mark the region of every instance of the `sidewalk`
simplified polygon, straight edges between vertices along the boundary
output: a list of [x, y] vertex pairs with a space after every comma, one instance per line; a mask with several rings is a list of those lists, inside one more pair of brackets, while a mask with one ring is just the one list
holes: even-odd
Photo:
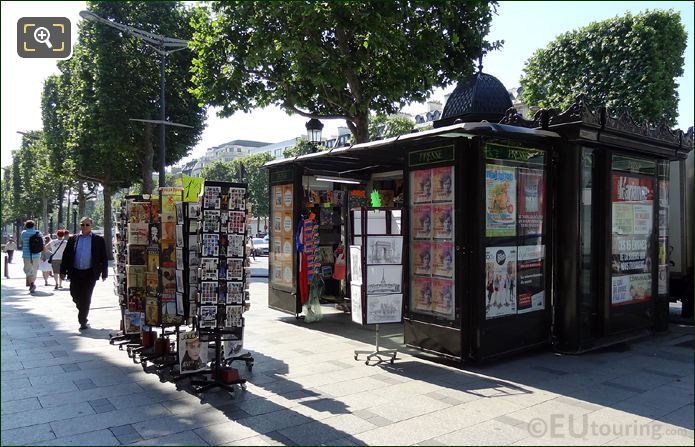
[[[583, 445], [693, 445], [693, 328], [673, 325], [668, 333], [612, 349], [579, 356], [562, 356], [547, 352], [538, 352], [486, 365], [455, 368], [401, 353], [394, 365], [372, 366], [353, 360], [353, 350], [373, 347], [373, 331], [351, 323], [346, 315], [332, 311], [320, 322], [308, 324], [267, 308], [266, 279], [254, 278], [251, 287], [251, 308], [246, 321], [246, 346], [256, 359], [246, 392], [236, 391], [234, 399], [222, 391], [207, 392], [205, 400], [145, 372], [116, 347], [108, 344], [108, 333], [117, 329], [120, 317], [111, 278], [96, 285], [90, 318], [91, 329], [79, 334], [76, 313], [68, 291], [39, 286], [37, 296], [27, 294], [20, 263], [10, 265], [10, 278], [2, 280], [1, 445], [70, 445], [154, 444], [159, 445], [484, 445]], [[386, 346], [402, 344], [401, 325], [385, 325]]]

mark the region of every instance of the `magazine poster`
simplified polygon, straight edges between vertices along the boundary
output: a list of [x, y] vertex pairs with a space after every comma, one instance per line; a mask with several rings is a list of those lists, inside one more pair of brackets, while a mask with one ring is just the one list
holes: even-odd
[[177, 202], [175, 203], [176, 217], [176, 223], [179, 224], [183, 224], [183, 203], [181, 202]]
[[651, 271], [651, 260], [648, 255], [650, 246], [648, 236], [624, 236], [614, 235], [612, 238], [612, 260], [611, 265], [613, 274], [636, 273], [646, 273]]
[[204, 186], [203, 193], [203, 208], [208, 209], [220, 209], [221, 205], [221, 187], [217, 186]]
[[516, 183], [515, 168], [490, 164], [488, 164], [485, 171], [486, 185], [486, 237], [507, 236], [516, 236]]
[[434, 239], [453, 239], [453, 222], [454, 218], [453, 213], [453, 207], [451, 203], [446, 204], [436, 204], [432, 206], [432, 213], [433, 235]]
[[198, 281], [199, 277], [199, 273], [202, 269], [198, 268], [200, 269], [189, 269], [188, 274], [189, 272], [189, 284], [196, 284]]
[[150, 223], [148, 226], [149, 236], [149, 244], [154, 245], [158, 244], [160, 239], [159, 224], [154, 223]]
[[273, 206], [274, 209], [279, 209], [283, 208], [283, 187], [281, 186], [273, 186], [272, 188]]
[[128, 218], [129, 223], [148, 223], [150, 220], [150, 206], [149, 202], [136, 202], [134, 201], [129, 203]]
[[180, 270], [184, 270], [184, 250], [181, 248], [176, 248], [176, 268]]
[[191, 203], [187, 203], [188, 209], [188, 218], [191, 219], [196, 219], [199, 217], [200, 209], [200, 204], [196, 202], [189, 202]]
[[162, 233], [161, 232], [160, 243], [165, 241], [170, 244], [175, 245], [176, 241], [176, 225], [174, 221], [168, 222], [166, 221], [161, 223]]
[[127, 265], [126, 268], [127, 283], [129, 288], [145, 288], [146, 284], [145, 282], [146, 270], [146, 266], [142, 265]]
[[182, 200], [183, 188], [179, 187], [163, 187], [160, 188], [162, 204], [161, 205], [161, 213], [163, 221], [169, 221], [175, 224], [176, 220], [176, 202], [180, 202]]
[[446, 316], [450, 319], [453, 319], [454, 313], [454, 280], [446, 279], [433, 278], [431, 283], [432, 285], [432, 312]]
[[280, 234], [282, 230], [282, 213], [278, 212], [273, 213], [272, 229], [274, 234]]
[[227, 260], [227, 273], [226, 280], [243, 280], [243, 259], [229, 258]]
[[159, 313], [158, 302], [157, 298], [151, 298], [146, 298], [145, 311], [145, 316], [146, 324], [151, 326], [155, 326], [159, 325]]
[[200, 250], [199, 242], [199, 238], [198, 235], [193, 234], [188, 236], [189, 243], [188, 247], [189, 251], [196, 251], [196, 252]]
[[451, 242], [437, 242], [432, 244], [432, 274], [438, 276], [452, 278], [454, 273], [454, 244]]
[[293, 187], [290, 183], [289, 185], [284, 185], [283, 188], [283, 204], [285, 209], [291, 210], [293, 206]]
[[402, 260], [403, 240], [402, 236], [367, 236], [367, 264], [401, 264]]
[[203, 210], [203, 216], [202, 229], [203, 233], [218, 233], [220, 230], [220, 224], [221, 212], [218, 210]]
[[612, 305], [620, 305], [631, 304], [648, 300], [652, 298], [652, 277], [651, 273], [643, 273], [620, 276], [612, 276], [612, 294], [611, 301]]
[[177, 313], [176, 299], [174, 293], [174, 299], [170, 301], [162, 302], [162, 323], [167, 324], [174, 324], [180, 321], [180, 318]]
[[229, 220], [228, 227], [229, 233], [235, 233], [242, 234], [245, 232], [246, 216], [243, 211], [229, 211]]
[[411, 171], [411, 179], [412, 203], [428, 203], [432, 201], [432, 174], [430, 169], [425, 169], [423, 170], [419, 170]]
[[175, 233], [176, 235], [176, 243], [177, 247], [183, 247], [184, 245], [184, 240], [183, 225], [176, 225]]
[[400, 323], [402, 319], [402, 308], [403, 294], [379, 294], [377, 295], [368, 295], [366, 301], [367, 308], [366, 315], [366, 324], [392, 323]]
[[390, 265], [375, 265], [367, 267], [367, 294], [397, 294], [402, 293], [402, 266]]
[[285, 235], [288, 236], [292, 234], [292, 214], [288, 212], [284, 212], [286, 213], [283, 213], [283, 226], [282, 228]]
[[423, 278], [415, 277], [411, 279], [412, 288], [411, 301], [411, 307], [413, 311], [428, 312], [432, 312], [432, 282], [431, 278]]
[[218, 262], [219, 262], [217, 258], [201, 258], [201, 270], [200, 279], [204, 281], [207, 280], [218, 280]]
[[350, 262], [351, 284], [362, 284], [362, 266], [361, 255], [362, 247], [359, 245], [350, 245], [349, 248]]
[[173, 268], [160, 268], [161, 273], [162, 291], [176, 291], [176, 270]]
[[283, 239], [282, 252], [283, 257], [284, 261], [289, 262], [292, 260], [293, 244], [291, 239], [287, 238], [288, 239]]
[[245, 246], [244, 239], [244, 234], [229, 234], [229, 247], [228, 251], [227, 256], [234, 257], [244, 257], [244, 250]]
[[182, 331], [179, 334], [178, 348], [179, 346], [179, 372], [182, 374], [197, 372], [206, 369], [208, 358], [207, 342], [202, 342], [197, 331], [188, 332]]
[[145, 302], [145, 288], [140, 288], [128, 287], [127, 292], [128, 295], [127, 300], [127, 307], [129, 311], [136, 311], [140, 312], [144, 310]]
[[200, 319], [199, 323], [201, 328], [215, 328], [217, 325], [217, 305], [200, 305]]
[[220, 234], [202, 234], [202, 242], [201, 249], [203, 257], [215, 257], [219, 256], [219, 244]]
[[411, 243], [412, 251], [411, 259], [412, 261], [412, 269], [411, 273], [417, 275], [424, 275], [428, 276], [432, 274], [432, 259], [431, 242], [415, 241]]
[[151, 223], [160, 223], [161, 204], [159, 198], [160, 197], [151, 197], [149, 204], [150, 214], [150, 219], [149, 217]]
[[218, 282], [214, 281], [202, 281], [200, 284], [200, 302], [203, 304], [218, 304]]
[[223, 341], [224, 358], [228, 360], [233, 357], [240, 355], [243, 348], [243, 340], [231, 339], [227, 339]]
[[486, 281], [485, 286], [487, 298], [486, 305], [486, 319], [516, 314], [516, 275], [517, 251], [516, 247], [486, 247]]
[[418, 239], [430, 239], [432, 236], [432, 205], [419, 205], [413, 207], [413, 219], [412, 224], [413, 238]]
[[133, 265], [146, 265], [147, 262], [146, 257], [146, 245], [136, 245], [128, 244], [128, 264]]
[[230, 187], [229, 192], [229, 210], [245, 210], [245, 194], [246, 190], [244, 188]]
[[188, 266], [190, 269], [194, 269], [199, 267], [200, 265], [200, 260], [199, 253], [196, 251], [189, 251], [188, 254]]
[[282, 241], [280, 240], [276, 237], [274, 237], [272, 243], [272, 248], [273, 260], [280, 261], [284, 260], [283, 259], [282, 252]]
[[193, 316], [197, 315], [197, 305], [195, 300], [191, 299], [189, 302], [189, 318], [192, 318]]
[[432, 197], [432, 201], [453, 202], [454, 166], [445, 166], [445, 167], [432, 168], [432, 184], [433, 188]]
[[176, 246], [172, 243], [168, 243], [162, 242], [160, 246], [161, 246], [160, 259], [160, 266], [168, 268], [176, 268]]
[[244, 286], [243, 282], [227, 282], [227, 304], [242, 304], [244, 296]]
[[126, 334], [137, 334], [142, 331], [143, 319], [143, 313], [139, 312], [133, 312], [125, 310], [124, 313], [124, 325]]
[[[544, 274], [545, 252], [545, 245], [529, 245], [517, 247], [517, 274], [518, 278], [517, 305], [517, 313], [520, 314], [545, 309], [545, 278]], [[514, 282], [512, 281], [510, 286], [514, 287]]]
[[545, 201], [545, 184], [543, 170], [519, 168], [519, 196], [518, 211], [517, 215], [520, 235], [539, 235], [543, 233], [543, 224]]
[[177, 293], [176, 296], [176, 305], [177, 315], [184, 315], [184, 302], [183, 298], [184, 294], [182, 293]]
[[193, 234], [197, 233], [199, 226], [198, 222], [195, 220], [190, 220], [188, 223], [188, 232], [189, 234]]
[[351, 292], [351, 311], [352, 321], [359, 324], [364, 324], [362, 317], [362, 305], [361, 286], [351, 283], [350, 294]]
[[176, 270], [176, 288], [177, 292], [183, 293], [185, 290], [185, 285], [184, 281], [183, 270]]
[[145, 288], [146, 290], [146, 294], [150, 296], [156, 296], [158, 291], [159, 277], [157, 272], [152, 273], [148, 272], [146, 274], [146, 284]]
[[650, 234], [652, 230], [653, 179], [613, 174], [612, 179], [612, 232], [616, 235]]
[[149, 225], [146, 221], [141, 223], [128, 223], [128, 245], [147, 245], [149, 241], [148, 236]]
[[225, 322], [224, 326], [228, 328], [232, 328], [243, 327], [243, 317], [242, 319], [243, 306], [227, 305], [225, 308]]
[[653, 207], [651, 202], [644, 204], [633, 204], [633, 217], [634, 230], [633, 234], [638, 235], [651, 235], [653, 226]]

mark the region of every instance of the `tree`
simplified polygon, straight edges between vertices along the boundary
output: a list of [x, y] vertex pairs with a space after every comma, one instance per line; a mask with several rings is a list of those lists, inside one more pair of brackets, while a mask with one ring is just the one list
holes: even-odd
[[443, 87], [474, 72], [472, 60], [484, 49], [499, 48], [499, 42], [489, 43], [482, 38], [488, 33], [495, 2], [478, 0], [464, 2], [398, 1], [345, 2], [247, 1], [213, 2], [210, 9], [197, 9], [192, 47], [196, 53], [193, 63], [194, 93], [206, 103], [221, 107], [221, 116], [228, 116], [239, 110], [248, 111], [254, 108], [277, 104], [287, 112], [313, 118], [344, 119], [356, 142], [368, 142], [369, 111], [390, 114], [411, 101], [424, 101], [435, 87]]
[[603, 21], [560, 35], [545, 48], [539, 50], [527, 61], [521, 81], [523, 101], [527, 104], [564, 109], [569, 106], [577, 93], [584, 92], [588, 100], [596, 104], [604, 104], [611, 110], [627, 109], [636, 121], [657, 124], [664, 120], [669, 126], [676, 123], [678, 99], [676, 77], [683, 75], [684, 54], [687, 36], [679, 13], [671, 11], [648, 11], [634, 16], [630, 14]]
[[318, 152], [325, 151], [329, 149], [324, 146], [320, 145], [316, 145], [310, 142], [306, 139], [301, 137], [296, 139], [296, 142], [294, 146], [287, 148], [283, 150], [283, 156], [286, 158], [291, 158], [302, 155]]
[[380, 139], [390, 138], [413, 132], [414, 125], [414, 121], [406, 117], [394, 115], [377, 114], [370, 119], [369, 134], [369, 140], [372, 141]]

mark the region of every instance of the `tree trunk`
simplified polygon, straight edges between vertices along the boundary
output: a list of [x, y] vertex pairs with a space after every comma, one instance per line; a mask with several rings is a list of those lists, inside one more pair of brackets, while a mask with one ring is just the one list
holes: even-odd
[[144, 123], [145, 125], [143, 148], [143, 154], [141, 170], [142, 180], [142, 194], [151, 194], [153, 186], [152, 183], [153, 161], [153, 154], [154, 156], [152, 141], [152, 127], [150, 123]]
[[48, 200], [45, 192], [42, 192], [42, 215], [43, 233], [44, 235], [48, 234]]
[[369, 142], [369, 133], [368, 129], [369, 121], [369, 111], [358, 113], [355, 117], [353, 135], [357, 144]]
[[107, 256], [109, 260], [113, 260], [112, 237], [112, 212], [111, 195], [112, 197], [111, 185], [105, 182], [103, 185], [104, 211], [104, 240], [105, 238]]
[[63, 201], [65, 194], [65, 189], [63, 185], [59, 185], [58, 189], [58, 193], [57, 197], [58, 207], [57, 226], [65, 226], [64, 218], [64, 214]]
[[79, 184], [78, 197], [78, 217], [77, 215], [78, 223], [80, 219], [85, 216], [86, 200], [86, 199], [82, 183]]

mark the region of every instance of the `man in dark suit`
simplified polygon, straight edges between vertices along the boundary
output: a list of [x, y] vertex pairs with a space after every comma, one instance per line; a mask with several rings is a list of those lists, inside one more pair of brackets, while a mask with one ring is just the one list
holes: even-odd
[[90, 309], [92, 293], [99, 276], [106, 280], [108, 273], [108, 260], [104, 238], [91, 232], [93, 220], [84, 216], [80, 221], [80, 233], [69, 238], [63, 256], [61, 267], [61, 274], [66, 274], [70, 281], [70, 292], [78, 311], [78, 320], [80, 324], [80, 331], [89, 328], [87, 317]]

